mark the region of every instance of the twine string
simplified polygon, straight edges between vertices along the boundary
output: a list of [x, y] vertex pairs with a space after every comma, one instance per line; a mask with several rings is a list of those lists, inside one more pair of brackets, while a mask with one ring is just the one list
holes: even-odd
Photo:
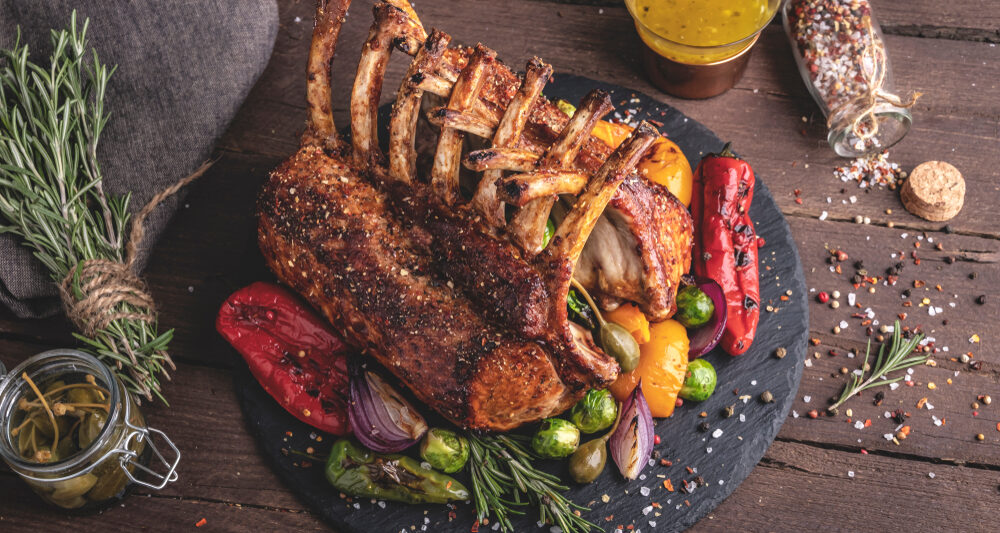
[[[860, 108], [852, 121], [852, 131], [856, 137], [866, 141], [877, 135], [879, 127], [875, 109], [884, 102], [902, 108], [911, 108], [923, 93], [913, 91], [905, 101], [893, 92], [886, 91], [883, 87], [888, 69], [886, 49], [883, 42], [876, 34], [870, 17], [865, 15], [863, 23], [869, 39], [869, 45], [862, 50], [861, 74], [865, 81], [867, 89], [843, 105]], [[832, 127], [832, 120], [838, 113], [832, 112], [828, 121], [828, 127]], [[865, 68], [866, 64], [870, 66], [870, 70]], [[866, 129], [865, 124], [871, 125]]]
[[[100, 258], [81, 261], [73, 267], [59, 284], [60, 296], [68, 317], [79, 330], [89, 338], [118, 320], [138, 320], [154, 326], [156, 319], [156, 307], [146, 284], [133, 270], [145, 233], [144, 222], [154, 209], [185, 186], [202, 176], [215, 161], [207, 161], [191, 174], [156, 194], [133, 218], [123, 262]], [[123, 346], [134, 364], [138, 362], [129, 342], [123, 342]], [[164, 359], [173, 367], [168, 355]]]

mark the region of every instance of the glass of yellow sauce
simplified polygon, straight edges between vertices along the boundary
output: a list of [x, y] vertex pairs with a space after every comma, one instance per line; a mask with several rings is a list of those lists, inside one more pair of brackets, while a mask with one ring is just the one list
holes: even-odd
[[736, 84], [743, 75], [751, 50], [761, 31], [774, 17], [783, 0], [625, 0], [643, 44], [643, 65], [652, 83], [667, 93], [684, 98], [707, 98], [721, 94]]

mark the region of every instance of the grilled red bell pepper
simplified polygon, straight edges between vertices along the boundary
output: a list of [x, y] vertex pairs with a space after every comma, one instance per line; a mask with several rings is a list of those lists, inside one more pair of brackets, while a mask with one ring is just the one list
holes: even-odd
[[328, 324], [291, 292], [274, 284], [258, 282], [235, 292], [221, 305], [216, 322], [216, 329], [245, 359], [252, 373], [268, 393], [292, 415], [320, 430], [336, 435], [344, 435], [350, 431], [347, 410], [349, 395], [349, 381], [347, 369], [347, 347]]
[[734, 156], [727, 145], [720, 154], [710, 154], [702, 159], [694, 175], [691, 209], [693, 218], [698, 226], [698, 236], [695, 240], [693, 262], [695, 274], [713, 279], [720, 284], [726, 295], [728, 318], [720, 344], [729, 355], [741, 355], [752, 345], [759, 318], [760, 307], [757, 240], [749, 211], [752, 202], [755, 177], [750, 164]]

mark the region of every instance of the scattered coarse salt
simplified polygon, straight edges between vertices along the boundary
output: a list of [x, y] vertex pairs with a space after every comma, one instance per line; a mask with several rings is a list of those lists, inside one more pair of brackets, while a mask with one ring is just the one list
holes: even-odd
[[892, 441], [894, 437], [892, 433], [887, 433], [883, 435], [883, 438], [888, 441]]
[[650, 490], [649, 488], [644, 486], [640, 488], [640, 494], [643, 496], [647, 496], [650, 494]]
[[706, 453], [710, 454], [711, 452], [712, 454], [712, 447], [707, 447], [706, 449]]
[[864, 428], [864, 422], [859, 420], [854, 423], [854, 427], [859, 430], [865, 429]]
[[893, 382], [895, 383], [890, 383], [890, 390], [894, 391], [900, 387], [898, 386], [900, 386], [898, 382]]
[[718, 438], [722, 436], [723, 432], [722, 428], [718, 428], [713, 431], [712, 436], [714, 438]]
[[848, 471], [848, 477], [853, 478], [855, 477], [855, 475], [854, 471]]
[[935, 477], [935, 473], [929, 471], [928, 476], [930, 479], [934, 479]]
[[854, 306], [856, 301], [856, 297], [855, 293], [848, 293], [847, 297], [848, 305], [853, 307]]
[[807, 395], [803, 397], [803, 401], [806, 403], [810, 403], [812, 398], [808, 395]]
[[821, 215], [819, 216], [819, 220], [827, 220], [825, 219], [829, 216], [828, 215], [827, 211], [822, 211]]
[[[792, 410], [792, 417], [795, 418], [799, 418], [799, 416], [800, 416], [798, 412], [794, 410]], [[741, 414], [740, 417], [740, 422], [744, 422], [745, 420], [745, 418], [743, 414]]]
[[849, 325], [847, 321], [843, 320], [839, 323], [839, 325], [841, 329], [845, 329], [849, 327]]
[[755, 386], [757, 385], [757, 381], [756, 380], [752, 380], [750, 384], [752, 385], [750, 386]]
[[[642, 514], [644, 515], [648, 515], [653, 510], [653, 506], [651, 505], [642, 509]], [[644, 495], [648, 495], [648, 491], [647, 489], [647, 494]]]

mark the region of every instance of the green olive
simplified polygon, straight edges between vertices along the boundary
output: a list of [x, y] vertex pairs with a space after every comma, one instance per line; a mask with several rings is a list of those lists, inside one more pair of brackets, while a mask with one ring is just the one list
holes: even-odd
[[572, 479], [578, 483], [589, 483], [594, 481], [601, 473], [604, 470], [607, 458], [606, 438], [598, 438], [587, 442], [580, 446], [572, 455], [569, 460], [569, 472]]
[[55, 490], [49, 496], [55, 500], [72, 500], [85, 494], [92, 489], [99, 479], [91, 473], [87, 473], [57, 482], [52, 485]]
[[640, 355], [640, 350], [637, 342], [630, 332], [620, 325], [612, 322], [607, 322], [601, 327], [599, 335], [602, 347], [607, 354], [615, 358], [619, 364], [623, 372], [629, 372], [633, 370], [638, 366]]
[[714, 313], [714, 304], [711, 298], [705, 293], [694, 285], [685, 287], [678, 292], [676, 298], [677, 311], [673, 318], [688, 328], [695, 328], [704, 325], [710, 321]]
[[689, 363], [685, 376], [685, 380], [678, 395], [685, 400], [696, 401], [703, 401], [710, 397], [716, 388], [717, 378], [716, 372], [713, 366], [707, 361], [703, 359], [695, 359]]
[[101, 411], [95, 411], [85, 416], [81, 422], [78, 435], [79, 441], [78, 443], [80, 450], [86, 449], [99, 435], [106, 421], [106, 415]]
[[546, 458], [560, 458], [567, 457], [575, 451], [579, 444], [580, 433], [576, 426], [566, 420], [555, 418], [550, 418], [542, 421], [531, 442], [532, 449], [540, 456]]
[[579, 401], [574, 405], [569, 414], [570, 421], [579, 428], [581, 432], [589, 434], [597, 432], [612, 426], [617, 416], [618, 407], [616, 401], [609, 391], [592, 389]]

